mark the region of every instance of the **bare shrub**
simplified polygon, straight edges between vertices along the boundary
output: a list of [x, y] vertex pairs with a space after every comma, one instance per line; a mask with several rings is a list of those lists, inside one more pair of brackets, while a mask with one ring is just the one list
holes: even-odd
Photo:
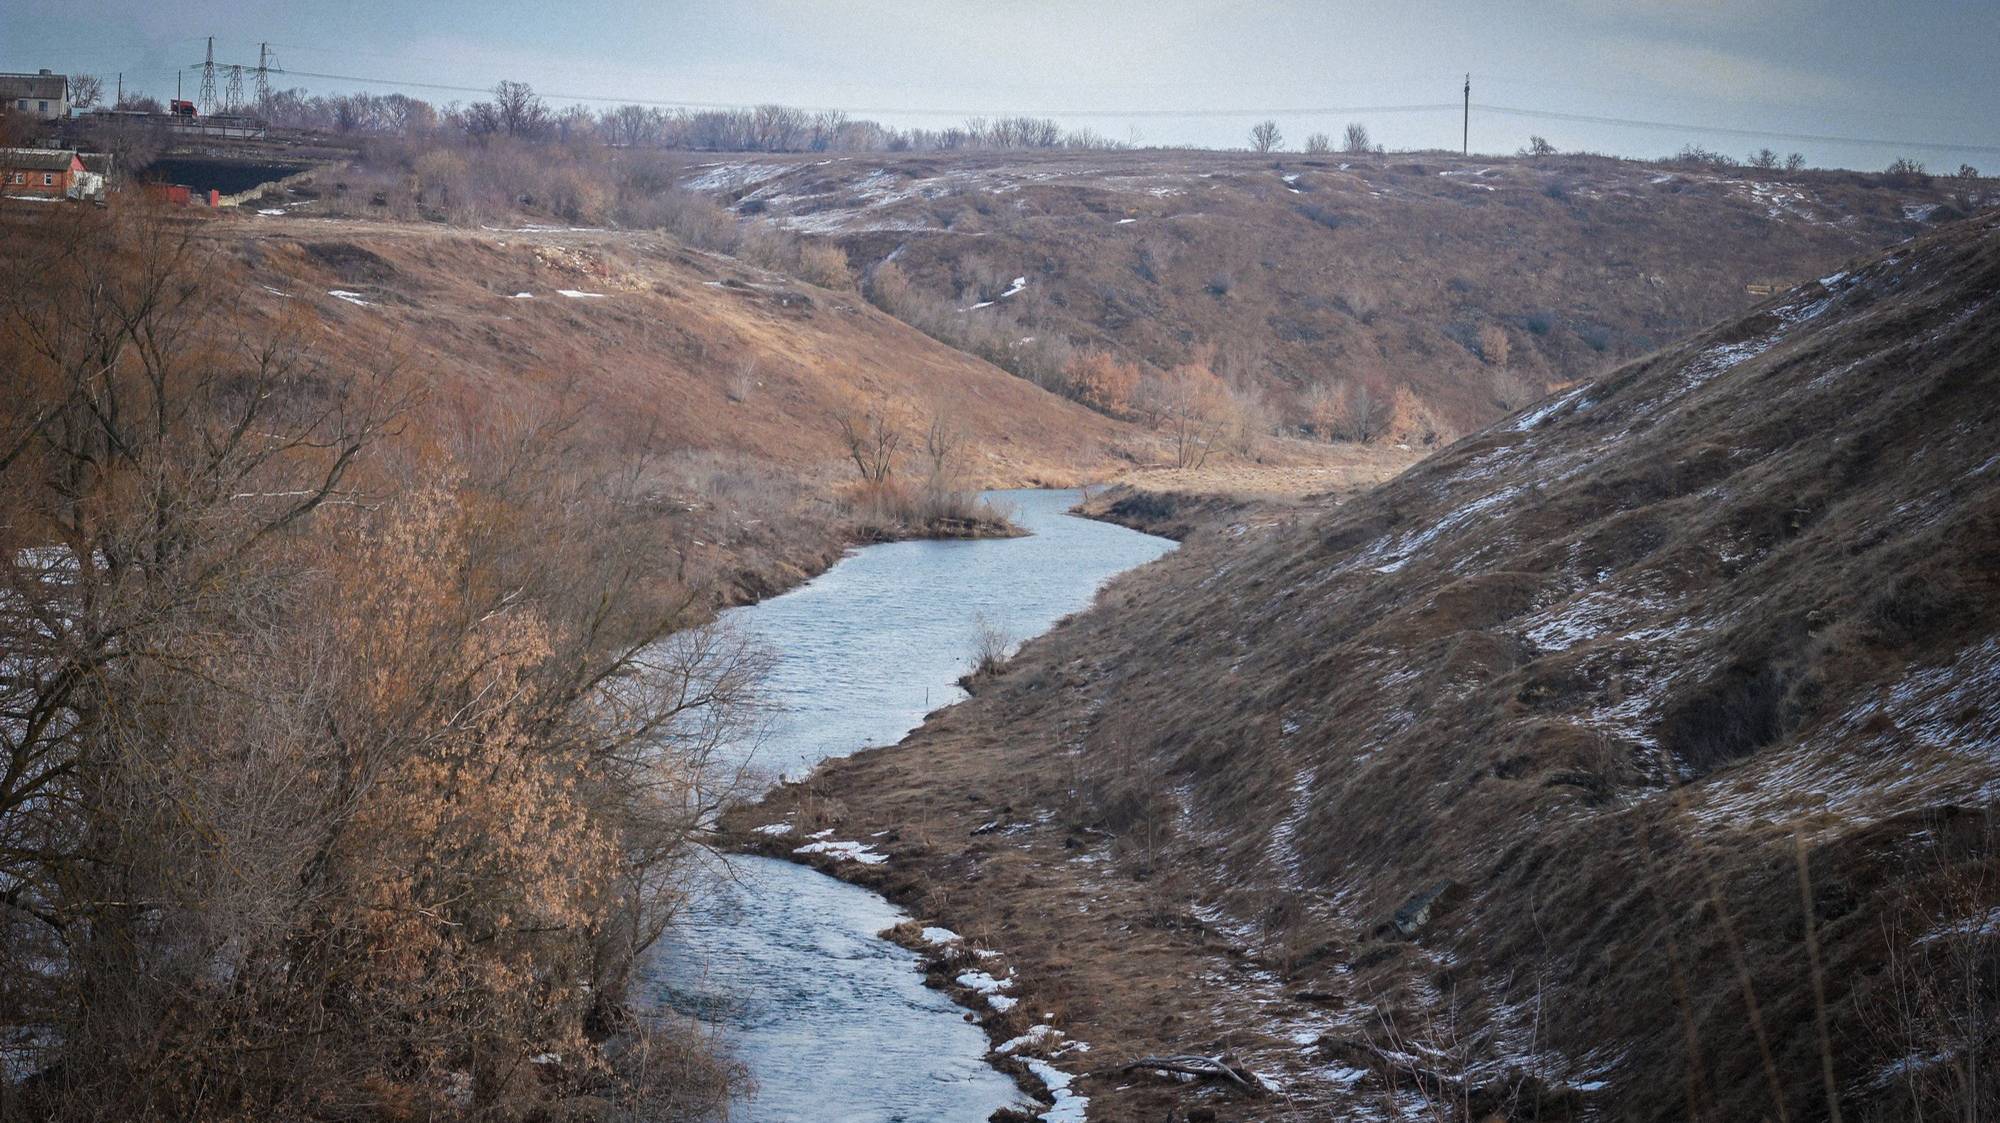
[[1317, 132], [1310, 135], [1306, 142], [1304, 151], [1308, 155], [1326, 155], [1331, 153], [1333, 149], [1332, 141], [1328, 134], [1321, 132]]
[[1358, 155], [1370, 153], [1373, 149], [1369, 132], [1366, 126], [1359, 122], [1351, 122], [1344, 128], [1342, 148], [1345, 153]]
[[969, 660], [972, 674], [976, 676], [990, 675], [1002, 669], [1010, 655], [1014, 644], [1012, 638], [1002, 629], [993, 623], [982, 614], [975, 617], [971, 656]]
[[1213, 347], [1198, 347], [1187, 361], [1144, 383], [1149, 400], [1144, 410], [1167, 435], [1175, 468], [1196, 469], [1203, 467], [1234, 419], [1234, 410], [1227, 388], [1213, 372]]
[[1140, 371], [1136, 365], [1122, 361], [1107, 351], [1089, 350], [1079, 353], [1069, 364], [1067, 374], [1070, 386], [1078, 401], [1107, 414], [1122, 415], [1131, 408], [1132, 397], [1140, 381]]
[[748, 400], [754, 393], [757, 386], [757, 360], [754, 355], [745, 357], [737, 366], [725, 386], [725, 395], [731, 402], [742, 403]]
[[805, 243], [800, 247], [797, 274], [801, 279], [824, 288], [848, 289], [853, 287], [854, 283], [846, 251], [831, 243], [815, 241]]
[[1255, 152], [1268, 153], [1275, 149], [1282, 141], [1282, 133], [1274, 120], [1265, 120], [1254, 125], [1250, 131], [1251, 146]]

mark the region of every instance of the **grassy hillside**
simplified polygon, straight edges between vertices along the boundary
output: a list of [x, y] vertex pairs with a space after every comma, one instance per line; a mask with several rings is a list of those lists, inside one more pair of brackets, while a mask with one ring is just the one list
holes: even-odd
[[891, 261], [922, 295], [905, 314], [1015, 369], [1060, 367], [1062, 346], [1105, 347], [1163, 370], [1186, 360], [1197, 345], [1213, 345], [1220, 372], [1291, 424], [1326, 422], [1326, 393], [1366, 389], [1398, 439], [1449, 441], [1561, 385], [1647, 353], [1757, 302], [1750, 285], [1789, 285], [1820, 274], [1847, 257], [1907, 237], [1976, 203], [1991, 184], [1904, 183], [1847, 173], [1682, 169], [1588, 157], [1465, 160], [1454, 156], [1315, 156], [1193, 152], [923, 154], [819, 158], [751, 157], [692, 166], [680, 181], [749, 215], [838, 242], [864, 272]]
[[[245, 214], [205, 222], [200, 237], [212, 252], [207, 283], [237, 289], [225, 329], [248, 339], [283, 329], [310, 339], [315, 353], [336, 366], [390, 369], [423, 400], [410, 423], [433, 446], [561, 415], [576, 427], [572, 441], [593, 456], [626, 457], [656, 496], [656, 513], [673, 525], [686, 572], [721, 585], [727, 601], [763, 594], [823, 565], [851, 540], [912, 532], [932, 469], [924, 438], [937, 425], [954, 439], [945, 474], [955, 489], [1068, 484], [1107, 477], [1162, 456], [1158, 438], [1029, 385], [978, 359], [937, 343], [871, 307], [852, 291], [824, 289], [659, 235], [549, 226], [461, 230], [425, 224]], [[842, 435], [845, 420], [866, 431], [877, 417], [898, 437], [890, 488], [862, 488]]]
[[806, 477], [846, 473], [838, 416], [881, 411], [914, 429], [942, 416], [969, 434], [968, 481], [988, 487], [1071, 482], [1147, 455], [1148, 440], [1135, 430], [1020, 383], [989, 365], [937, 344], [868, 306], [853, 292], [823, 289], [657, 236], [561, 227], [457, 230], [431, 225], [247, 216], [215, 223], [210, 235], [231, 248], [247, 290], [240, 309], [260, 321], [292, 313], [302, 301], [330, 346], [359, 355], [389, 356], [464, 411], [504, 411], [572, 389], [675, 449], [752, 455]]
[[[1023, 1008], [1056, 1011], [1062, 1031], [1095, 1047], [1064, 1069], [1105, 1073], [1144, 1052], [1230, 1053], [1271, 1076], [1293, 1108], [1368, 1115], [1755, 1119], [1965, 1117], [1993, 1111], [2000, 974], [2000, 708], [2000, 443], [2000, 225], [1974, 220], [1822, 276], [1736, 319], [1476, 433], [1366, 496], [1305, 516], [1194, 536], [1180, 553], [1112, 586], [1098, 609], [1052, 633], [905, 744], [838, 763], [784, 798], [848, 837], [894, 828], [903, 842], [869, 876], [941, 923], [1006, 950], [1021, 970]], [[1271, 1102], [1121, 1075], [1080, 1081], [1097, 1119], [1153, 1119], [1198, 1101], [1233, 1119], [1285, 1117]]]

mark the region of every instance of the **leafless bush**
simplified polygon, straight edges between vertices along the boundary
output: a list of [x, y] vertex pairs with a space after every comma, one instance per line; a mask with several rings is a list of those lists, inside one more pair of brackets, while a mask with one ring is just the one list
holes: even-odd
[[1321, 132], [1315, 132], [1308, 137], [1304, 150], [1307, 155], [1326, 155], [1332, 152], [1332, 142], [1328, 134]]
[[873, 410], [860, 414], [846, 414], [835, 418], [842, 444], [864, 483], [882, 485], [893, 474], [895, 457], [903, 439], [902, 430], [880, 410]]
[[743, 359], [730, 377], [725, 389], [725, 394], [730, 401], [740, 403], [747, 401], [753, 394], [757, 385], [756, 375], [757, 363], [755, 356], [750, 356]]
[[1005, 664], [1013, 649], [1013, 640], [1005, 631], [980, 614], [975, 620], [970, 661], [972, 674], [976, 676], [990, 675], [1000, 670]]
[[1350, 154], [1369, 154], [1372, 150], [1372, 144], [1369, 132], [1365, 125], [1359, 122], [1351, 122], [1345, 128], [1343, 136], [1343, 151]]
[[1266, 120], [1254, 125], [1250, 132], [1251, 143], [1253, 150], [1262, 153], [1269, 153], [1282, 142], [1282, 134], [1276, 122], [1272, 120]]

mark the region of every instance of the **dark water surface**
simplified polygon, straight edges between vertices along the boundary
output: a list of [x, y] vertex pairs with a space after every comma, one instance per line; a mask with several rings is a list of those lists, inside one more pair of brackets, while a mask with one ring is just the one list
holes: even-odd
[[[985, 1063], [986, 1037], [949, 998], [922, 985], [915, 955], [875, 936], [906, 916], [879, 896], [791, 862], [732, 856], [662, 944], [641, 990], [644, 996], [717, 1026], [760, 1087], [731, 1117], [765, 1123], [949, 1123], [984, 1120], [994, 1109], [1022, 1100], [1011, 1081]], [[1067, 491], [994, 492], [1032, 536], [1014, 539], [893, 543], [858, 550], [817, 579], [787, 594], [725, 614], [731, 626], [777, 654], [767, 694], [776, 711], [760, 744], [742, 749], [750, 766], [768, 775], [802, 776], [822, 759], [900, 740], [930, 710], [964, 698], [953, 682], [967, 670], [982, 620], [1017, 641], [1045, 631], [1064, 615], [1086, 607], [1104, 580], [1171, 550], [1171, 541], [1065, 514], [1079, 496]]]

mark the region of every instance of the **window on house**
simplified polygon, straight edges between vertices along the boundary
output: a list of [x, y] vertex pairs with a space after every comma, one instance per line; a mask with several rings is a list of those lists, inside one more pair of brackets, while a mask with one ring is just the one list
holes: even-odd
[[39, 101], [39, 108], [41, 112], [47, 112], [50, 104], [45, 100]]
[[55, 178], [53, 173], [44, 173], [43, 182], [43, 186], [47, 187], [54, 185]]
[[26, 110], [28, 107], [27, 99], [23, 98], [21, 99], [17, 99], [17, 108], [21, 110]]

